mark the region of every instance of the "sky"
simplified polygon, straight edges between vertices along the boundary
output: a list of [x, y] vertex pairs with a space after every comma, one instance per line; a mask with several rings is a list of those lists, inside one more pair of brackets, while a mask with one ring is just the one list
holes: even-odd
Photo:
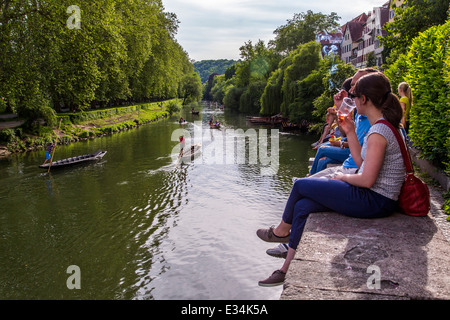
[[266, 44], [275, 38], [273, 31], [279, 27], [286, 24], [288, 19], [292, 19], [295, 13], [306, 13], [309, 9], [315, 13], [329, 14], [334, 11], [342, 19], [338, 22], [342, 25], [362, 13], [371, 11], [373, 7], [380, 7], [388, 0], [162, 0], [166, 12], [172, 12], [176, 14], [180, 23], [176, 38], [178, 42], [188, 54], [190, 58], [196, 61], [222, 59], [230, 59], [237, 60], [241, 58], [239, 48], [250, 39], [254, 45], [259, 40], [263, 40]]

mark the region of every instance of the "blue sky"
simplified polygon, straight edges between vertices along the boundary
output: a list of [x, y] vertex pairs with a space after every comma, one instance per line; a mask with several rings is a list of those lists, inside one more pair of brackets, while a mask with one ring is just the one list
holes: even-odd
[[266, 43], [274, 37], [273, 31], [278, 27], [283, 25], [297, 13], [306, 12], [311, 9], [314, 13], [330, 14], [335, 11], [341, 18], [340, 23], [343, 24], [362, 13], [370, 11], [374, 7], [382, 6], [387, 0], [277, 0], [162, 0], [166, 11], [175, 13], [180, 21], [179, 29], [176, 38], [190, 57], [196, 61], [211, 59], [240, 59], [239, 47], [249, 40], [255, 43], [260, 39]]

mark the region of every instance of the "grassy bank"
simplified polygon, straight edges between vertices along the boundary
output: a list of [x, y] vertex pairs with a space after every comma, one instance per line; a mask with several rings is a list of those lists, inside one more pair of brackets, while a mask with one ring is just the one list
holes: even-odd
[[58, 113], [57, 127], [50, 127], [41, 125], [37, 125], [27, 130], [21, 127], [6, 129], [0, 131], [0, 145], [3, 150], [4, 155], [15, 153], [42, 149], [57, 138], [59, 144], [68, 144], [79, 141], [115, 133], [160, 120], [169, 116], [170, 107], [173, 103], [177, 103], [176, 99], [162, 102], [144, 103], [133, 105], [77, 112]]

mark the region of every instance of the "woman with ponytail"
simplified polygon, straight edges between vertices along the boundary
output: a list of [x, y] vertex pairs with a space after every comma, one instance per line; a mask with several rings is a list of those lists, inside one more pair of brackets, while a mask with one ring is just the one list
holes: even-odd
[[402, 123], [404, 128], [405, 128], [406, 132], [408, 132], [409, 126], [409, 115], [411, 106], [413, 103], [412, 93], [411, 88], [408, 83], [404, 82], [403, 82], [399, 84], [398, 89], [398, 93], [400, 97], [400, 103], [403, 110], [404, 115], [402, 119]]
[[[367, 74], [361, 77], [350, 91], [354, 97], [358, 114], [365, 114], [372, 125], [364, 140], [364, 144], [358, 157], [362, 163], [357, 174], [340, 174], [333, 179], [315, 178], [311, 177], [299, 179], [295, 182], [285, 208], [281, 221], [278, 226], [267, 229], [258, 229], [257, 234], [263, 241], [272, 242], [289, 243], [287, 255], [282, 267], [266, 279], [259, 282], [260, 286], [272, 286], [282, 284], [301, 238], [306, 221], [310, 213], [316, 212], [333, 211], [348, 216], [360, 218], [379, 218], [388, 216], [396, 210], [398, 197], [403, 183], [406, 170], [399, 145], [392, 131], [388, 126], [377, 121], [383, 119], [389, 121], [395, 128], [399, 128], [403, 113], [399, 100], [391, 91], [391, 86], [389, 81], [382, 73], [377, 72]], [[349, 115], [345, 120], [340, 120], [340, 126], [346, 133], [350, 146], [357, 141], [354, 124]]]

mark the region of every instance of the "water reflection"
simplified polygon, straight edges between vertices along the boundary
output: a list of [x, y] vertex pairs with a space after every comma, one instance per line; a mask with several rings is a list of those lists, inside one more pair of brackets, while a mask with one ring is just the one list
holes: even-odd
[[[279, 261], [264, 254], [269, 245], [258, 240], [255, 234], [257, 228], [277, 222], [290, 190], [292, 176], [306, 175], [307, 158], [313, 153], [309, 145], [315, 137], [280, 134], [280, 165], [276, 176], [261, 176], [259, 164], [240, 163], [208, 164], [203, 161], [178, 166], [170, 154], [178, 142], [171, 140], [172, 132], [180, 127], [175, 118], [116, 135], [65, 146], [59, 146], [55, 155], [58, 159], [99, 150], [108, 150], [107, 155], [99, 162], [63, 170], [53, 170], [48, 174], [37, 167], [43, 160], [41, 151], [0, 161], [1, 202], [0, 219], [0, 299], [35, 299], [278, 299], [282, 288], [262, 288], [257, 285], [258, 280], [279, 265]], [[213, 110], [203, 110], [199, 117], [186, 113], [182, 116], [189, 121], [183, 128], [193, 133], [195, 129], [194, 120], [200, 120], [204, 133], [209, 134], [208, 117], [212, 114], [228, 128], [246, 130], [245, 117]], [[65, 286], [68, 275], [65, 270], [71, 265], [79, 265], [81, 272], [81, 290], [70, 290]]]

